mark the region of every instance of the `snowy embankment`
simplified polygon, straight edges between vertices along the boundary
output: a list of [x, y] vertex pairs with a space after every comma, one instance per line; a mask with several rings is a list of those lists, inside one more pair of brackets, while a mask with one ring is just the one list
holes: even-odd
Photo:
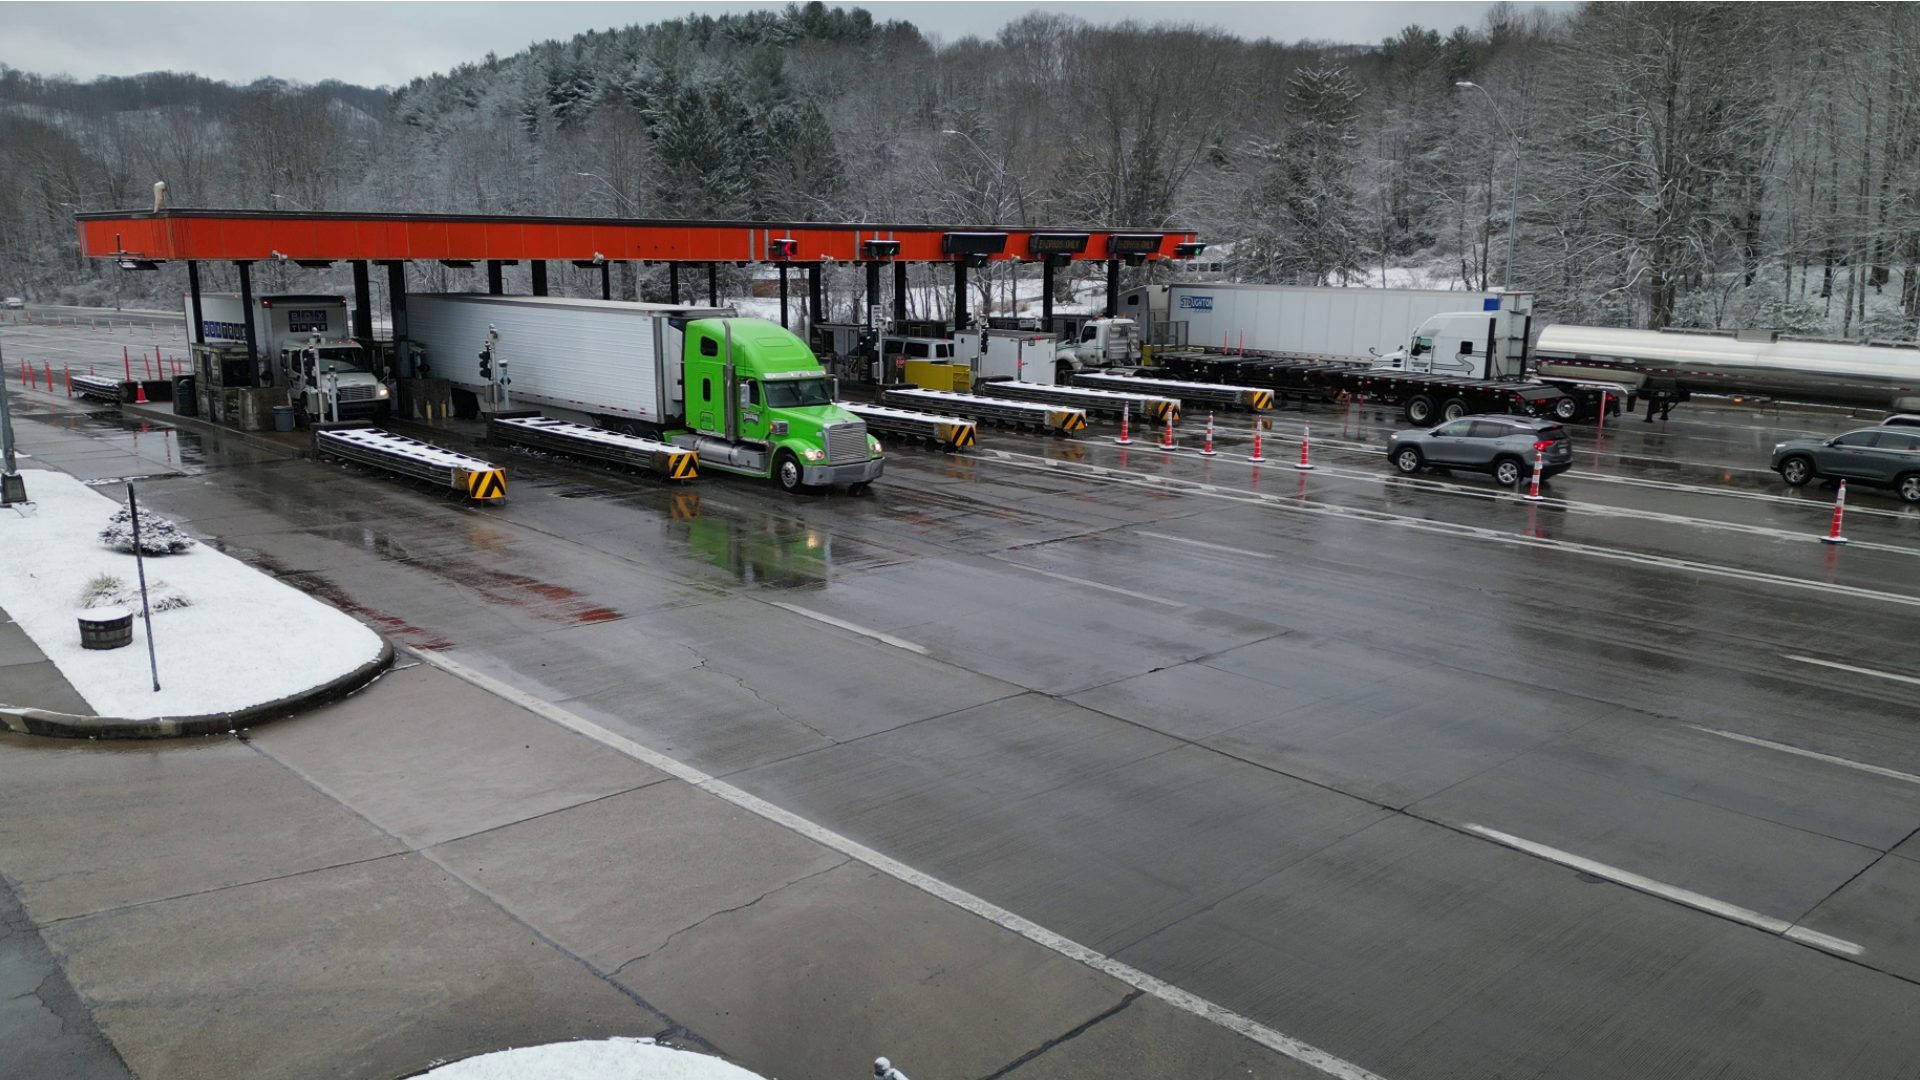
[[758, 1075], [718, 1059], [654, 1044], [650, 1039], [613, 1038], [608, 1040], [573, 1042], [521, 1048], [487, 1054], [435, 1068], [424, 1075], [432, 1080], [762, 1080]]
[[[384, 644], [377, 634], [345, 614], [200, 543], [181, 553], [145, 559], [150, 598], [173, 597], [185, 602], [151, 614], [161, 691], [152, 690], [145, 626], [139, 615], [138, 580], [134, 556], [107, 548], [98, 537], [121, 505], [62, 473], [35, 471], [24, 474], [33, 509], [28, 515], [0, 509], [0, 604], [100, 716], [143, 719], [228, 713], [294, 696], [344, 677], [379, 657]], [[132, 645], [110, 650], [85, 650], [81, 645], [76, 619], [92, 597], [121, 602], [134, 613]]]

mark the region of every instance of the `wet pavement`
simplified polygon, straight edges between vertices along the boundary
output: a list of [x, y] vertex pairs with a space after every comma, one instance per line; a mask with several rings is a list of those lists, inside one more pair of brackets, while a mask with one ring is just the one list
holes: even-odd
[[[1200, 423], [1183, 422], [1178, 453], [1113, 445], [1111, 424], [1069, 441], [986, 429], [971, 456], [896, 448], [871, 496], [802, 495], [718, 476], [675, 488], [636, 474], [508, 451], [509, 501], [480, 509], [414, 482], [276, 456], [228, 437], [181, 433], [30, 391], [15, 394], [22, 446], [57, 467], [145, 477], [145, 497], [215, 545], [350, 609], [403, 643], [443, 653], [1097, 950], [1386, 1077], [1920, 1076], [1920, 734], [1912, 622], [1920, 603], [1920, 510], [1871, 489], [1850, 489], [1845, 549], [1823, 544], [1833, 492], [1788, 489], [1764, 468], [1774, 441], [1869, 424], [1840, 412], [1693, 402], [1665, 421], [1573, 428], [1577, 463], [1535, 504], [1471, 474], [1396, 477], [1382, 455], [1396, 417], [1359, 405], [1276, 411], [1262, 466], [1249, 465], [1250, 415], [1220, 414], [1213, 459], [1198, 456]], [[0, 328], [8, 362], [53, 331]], [[1310, 421], [1316, 469], [1291, 468]]]

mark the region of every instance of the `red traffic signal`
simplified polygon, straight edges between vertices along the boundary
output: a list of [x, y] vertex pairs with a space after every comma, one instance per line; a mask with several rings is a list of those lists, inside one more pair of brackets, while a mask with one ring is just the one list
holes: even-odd
[[795, 255], [797, 248], [797, 240], [790, 238], [775, 238], [770, 241], [770, 256], [779, 259], [790, 259]]

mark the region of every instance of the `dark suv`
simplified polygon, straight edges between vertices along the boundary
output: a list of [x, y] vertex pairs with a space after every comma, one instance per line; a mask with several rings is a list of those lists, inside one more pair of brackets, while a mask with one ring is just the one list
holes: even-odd
[[1571, 441], [1564, 427], [1556, 421], [1509, 415], [1475, 415], [1454, 420], [1430, 429], [1413, 429], [1396, 432], [1389, 439], [1388, 458], [1401, 473], [1411, 474], [1428, 467], [1485, 471], [1503, 486], [1515, 486], [1530, 476], [1537, 452], [1541, 457], [1543, 479], [1568, 470], [1572, 463]]
[[1920, 503], [1920, 431], [1913, 427], [1882, 426], [1849, 432], [1828, 440], [1796, 439], [1775, 445], [1771, 465], [1790, 486], [1799, 487], [1814, 479], [1843, 479], [1893, 489], [1905, 503]]

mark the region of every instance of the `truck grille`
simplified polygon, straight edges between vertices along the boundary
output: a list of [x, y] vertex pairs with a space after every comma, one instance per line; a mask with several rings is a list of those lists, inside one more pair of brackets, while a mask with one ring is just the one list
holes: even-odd
[[352, 402], [369, 401], [373, 399], [375, 394], [375, 388], [370, 386], [357, 385], [355, 386], [340, 386], [337, 391], [338, 400], [342, 402]]
[[860, 421], [827, 425], [824, 430], [828, 463], [834, 465], [863, 462], [868, 458], [867, 430], [865, 423]]

